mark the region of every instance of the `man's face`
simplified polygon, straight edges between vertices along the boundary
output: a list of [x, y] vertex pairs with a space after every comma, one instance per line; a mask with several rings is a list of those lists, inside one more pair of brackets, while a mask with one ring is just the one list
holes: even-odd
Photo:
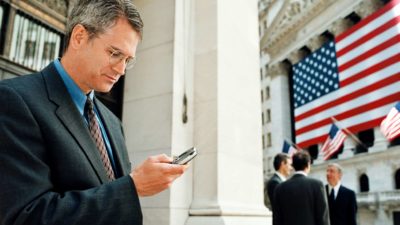
[[[81, 89], [86, 93], [91, 90], [102, 92], [109, 92], [113, 86], [125, 72], [125, 60], [129, 58], [135, 57], [136, 48], [140, 40], [139, 34], [134, 30], [126, 19], [118, 19], [114, 25], [103, 33], [86, 42], [80, 50], [81, 57], [79, 58], [83, 61], [76, 64], [81, 66], [81, 67], [76, 81]], [[116, 53], [122, 60], [113, 64], [109, 62], [112, 53], [114, 58]]]
[[332, 186], [336, 186], [336, 184], [340, 181], [341, 177], [341, 175], [338, 169], [334, 166], [328, 166], [327, 170], [326, 171], [326, 175], [328, 183]]
[[284, 176], [288, 177], [290, 174], [292, 170], [292, 162], [291, 158], [286, 159], [288, 160], [282, 162], [281, 167], [281, 172]]

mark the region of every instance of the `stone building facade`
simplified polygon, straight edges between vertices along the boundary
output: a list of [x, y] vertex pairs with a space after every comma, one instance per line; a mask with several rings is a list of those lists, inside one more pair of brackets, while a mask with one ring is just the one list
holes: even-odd
[[[364, 18], [383, 7], [390, 1], [372, 0], [304, 0], [300, 1], [294, 0], [259, 0], [259, 25], [261, 52], [261, 62], [260, 71], [263, 130], [264, 170], [264, 180], [268, 179], [274, 171], [272, 164], [272, 160], [275, 154], [281, 151], [283, 140], [293, 140], [293, 128], [292, 123], [290, 91], [291, 67], [335, 36], [350, 28]], [[307, 149], [314, 158], [310, 176], [320, 179], [326, 183], [325, 172], [328, 162], [335, 162], [341, 164], [344, 168], [344, 175], [342, 183], [357, 192], [358, 212], [358, 224], [367, 225], [377, 225], [400, 224], [400, 150], [397, 139], [390, 144], [381, 133], [379, 127], [374, 128], [354, 134], [368, 146], [361, 151], [358, 144], [350, 138], [347, 138], [340, 153], [328, 161], [324, 161], [320, 150], [322, 142], [317, 146]], [[270, 203], [266, 198], [266, 206]]]
[[[257, 112], [261, 110], [258, 73], [259, 63], [259, 38], [257, 33], [258, 17], [257, 0], [236, 1], [213, 0], [133, 0], [144, 20], [144, 37], [137, 51], [138, 62], [108, 94], [96, 93], [122, 121], [131, 162], [134, 167], [151, 155], [161, 154], [176, 155], [193, 146], [197, 147], [199, 153], [188, 170], [167, 190], [155, 196], [140, 199], [143, 212], [144, 224], [204, 225], [237, 224], [262, 225], [271, 224], [271, 213], [263, 206], [262, 186], [261, 115]], [[12, 78], [40, 70], [47, 63], [62, 54], [62, 39], [65, 30], [66, 14], [74, 0], [0, 0], [0, 79]]]

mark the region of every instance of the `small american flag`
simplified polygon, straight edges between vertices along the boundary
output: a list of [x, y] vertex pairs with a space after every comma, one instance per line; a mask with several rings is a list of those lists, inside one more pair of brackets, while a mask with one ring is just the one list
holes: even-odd
[[327, 42], [323, 46], [301, 61], [293, 66], [293, 80], [294, 120], [296, 143], [301, 148], [320, 143], [326, 139], [331, 123], [331, 117], [338, 119], [343, 127], [354, 133], [378, 126], [389, 110], [400, 98], [400, 0], [393, 0], [376, 12], [361, 21], [345, 32], [336, 37], [334, 41]]
[[334, 124], [333, 123], [329, 132], [328, 137], [322, 147], [321, 150], [322, 151], [324, 156], [324, 160], [328, 160], [335, 152], [337, 152], [342, 145], [345, 140], [347, 136], [346, 133], [345, 133]]
[[291, 156], [296, 152], [297, 152], [297, 149], [295, 148], [285, 140], [284, 141], [282, 151], [282, 152], [287, 154]]
[[386, 138], [390, 141], [391, 141], [400, 135], [400, 102], [399, 102], [392, 108], [387, 116], [382, 122], [380, 127], [382, 132]]

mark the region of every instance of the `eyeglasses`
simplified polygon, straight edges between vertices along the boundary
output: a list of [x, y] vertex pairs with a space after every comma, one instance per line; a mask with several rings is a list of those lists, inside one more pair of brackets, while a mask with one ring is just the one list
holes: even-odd
[[126, 57], [125, 54], [124, 54], [119, 51], [112, 48], [110, 50], [110, 54], [109, 61], [110, 65], [114, 66], [120, 63], [120, 62], [124, 62], [125, 64], [125, 70], [127, 70], [131, 69], [135, 66], [136, 62], [136, 57]]

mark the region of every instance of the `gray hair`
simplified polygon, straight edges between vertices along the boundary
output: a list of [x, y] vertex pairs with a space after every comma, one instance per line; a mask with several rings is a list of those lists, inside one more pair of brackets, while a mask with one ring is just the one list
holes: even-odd
[[328, 167], [333, 167], [337, 168], [339, 173], [342, 174], [343, 174], [343, 169], [339, 164], [335, 163], [330, 163], [329, 162]]
[[140, 15], [136, 7], [131, 0], [77, 0], [69, 14], [66, 26], [66, 33], [64, 45], [64, 52], [67, 48], [71, 37], [72, 31], [76, 25], [80, 24], [85, 27], [89, 34], [89, 38], [91, 39], [105, 32], [109, 28], [113, 26], [119, 18], [126, 18], [132, 27], [139, 35], [142, 39], [143, 31], [143, 23]]

